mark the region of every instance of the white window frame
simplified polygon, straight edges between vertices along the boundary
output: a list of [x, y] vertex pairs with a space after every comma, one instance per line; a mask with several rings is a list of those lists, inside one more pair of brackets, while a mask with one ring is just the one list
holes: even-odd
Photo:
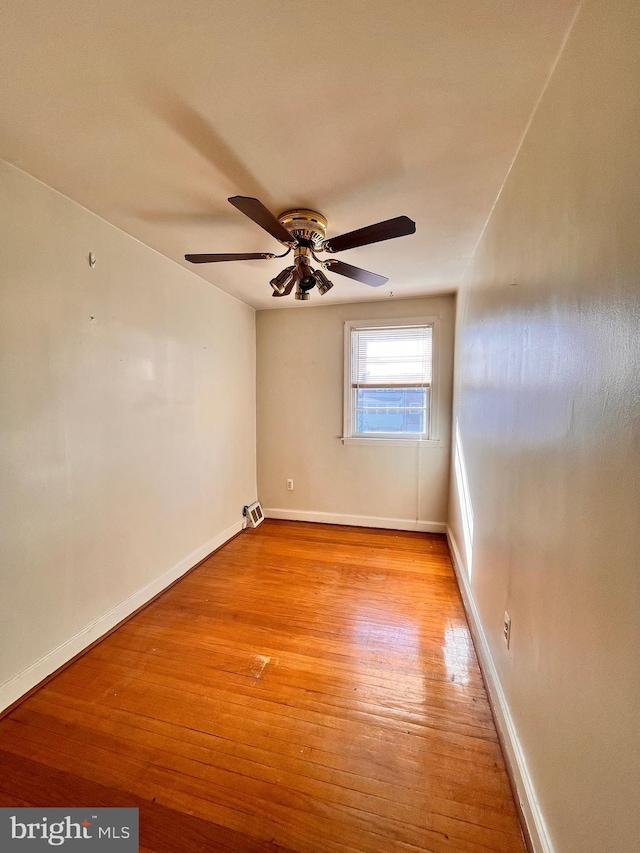
[[[440, 407], [439, 403], [440, 389], [440, 317], [421, 317], [390, 319], [347, 320], [344, 324], [344, 390], [343, 413], [343, 444], [390, 446], [440, 446]], [[413, 436], [397, 436], [389, 437], [353, 435], [353, 402], [351, 372], [352, 353], [351, 334], [353, 330], [367, 328], [396, 328], [406, 326], [422, 326], [427, 325], [432, 326], [432, 380], [430, 393], [429, 438], [417, 438]]]

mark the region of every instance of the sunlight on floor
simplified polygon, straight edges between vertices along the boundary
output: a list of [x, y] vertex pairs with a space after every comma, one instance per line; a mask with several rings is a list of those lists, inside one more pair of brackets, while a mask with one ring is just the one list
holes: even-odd
[[470, 671], [475, 663], [472, 651], [472, 643], [468, 628], [464, 626], [451, 626], [445, 630], [443, 652], [447, 672], [452, 682], [461, 686], [468, 685], [470, 678]]

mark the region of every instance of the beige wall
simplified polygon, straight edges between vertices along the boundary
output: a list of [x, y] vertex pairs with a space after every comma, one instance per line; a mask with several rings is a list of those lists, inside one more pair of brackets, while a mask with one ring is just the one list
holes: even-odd
[[[255, 498], [255, 312], [15, 168], [0, 163], [0, 382], [1, 386], [0, 513], [0, 707], [5, 706], [239, 528], [243, 504]], [[97, 265], [91, 270], [86, 256], [96, 254]]]
[[[269, 310], [257, 312], [258, 487], [260, 498], [266, 510], [278, 516], [319, 521], [442, 530], [447, 516], [451, 395], [455, 299], [451, 295], [419, 299]], [[432, 447], [342, 445], [343, 417], [344, 321], [351, 320], [383, 319], [440, 316], [440, 446]], [[286, 490], [286, 478], [294, 478], [294, 492]]]
[[[493, 668], [555, 853], [634, 853], [640, 849], [640, 439], [639, 377], [640, 358], [640, 5], [634, 0], [586, 0], [474, 258], [458, 301], [455, 413], [459, 419], [473, 510], [472, 556], [465, 570]], [[458, 488], [452, 488], [451, 524], [461, 553], [465, 551]], [[512, 617], [512, 644], [508, 652], [500, 633], [505, 608]]]

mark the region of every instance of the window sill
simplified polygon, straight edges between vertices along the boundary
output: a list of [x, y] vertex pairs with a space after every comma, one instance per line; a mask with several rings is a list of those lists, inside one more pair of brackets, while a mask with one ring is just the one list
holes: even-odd
[[340, 437], [343, 445], [383, 446], [392, 447], [415, 447], [419, 446], [432, 447], [441, 447], [441, 441], [436, 439], [387, 438], [365, 437]]

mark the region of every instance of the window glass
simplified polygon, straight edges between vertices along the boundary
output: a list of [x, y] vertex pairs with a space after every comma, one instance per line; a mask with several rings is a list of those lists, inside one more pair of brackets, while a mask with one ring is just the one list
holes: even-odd
[[429, 389], [421, 388], [406, 389], [395, 387], [370, 389], [362, 388], [356, 389], [355, 411], [356, 417], [356, 432], [361, 434], [378, 433], [410, 433], [414, 435], [425, 433], [429, 417]]

